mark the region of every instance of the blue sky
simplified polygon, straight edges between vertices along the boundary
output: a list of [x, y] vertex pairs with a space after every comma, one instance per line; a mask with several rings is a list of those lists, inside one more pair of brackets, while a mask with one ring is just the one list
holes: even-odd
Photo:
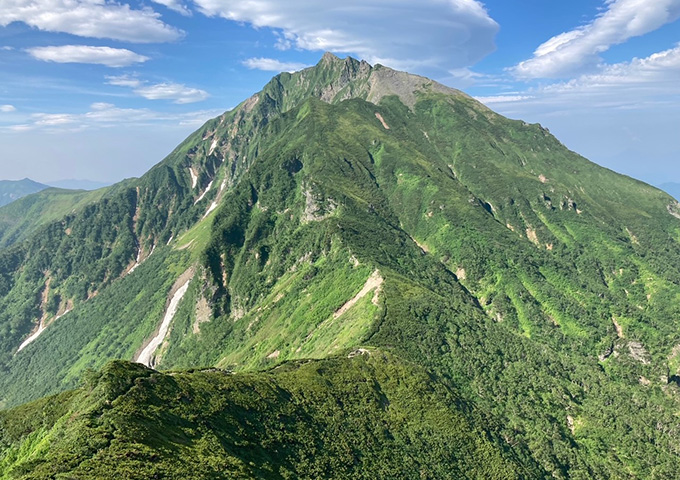
[[680, 0], [574, 0], [567, 2], [539, 0], [418, 0], [347, 0], [343, 2], [252, 0], [0, 0], [0, 178], [15, 179], [26, 177], [45, 182], [67, 178], [80, 178], [108, 182], [143, 174], [204, 121], [233, 107], [259, 89], [276, 73], [315, 64], [325, 50], [428, 76], [472, 95], [502, 114], [547, 126], [565, 145], [599, 164], [655, 184], [670, 181], [680, 182], [680, 5]]

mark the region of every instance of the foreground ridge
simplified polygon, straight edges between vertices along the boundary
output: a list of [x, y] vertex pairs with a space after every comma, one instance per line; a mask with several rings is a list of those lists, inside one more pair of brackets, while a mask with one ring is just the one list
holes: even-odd
[[[370, 356], [285, 365], [269, 373], [235, 375], [214, 369], [159, 374], [135, 364], [118, 362], [107, 365], [102, 372], [90, 375], [81, 389], [0, 414], [3, 444], [11, 443], [0, 463], [9, 478], [53, 479], [55, 475], [95, 478], [279, 478], [347, 478], [353, 475], [405, 477], [513, 479], [526, 477], [515, 472], [519, 465], [492, 440], [484, 439], [454, 402], [450, 391], [435, 383], [421, 370], [374, 349]], [[38, 437], [54, 439], [43, 449], [30, 440]], [[46, 419], [26, 425], [26, 414]], [[27, 428], [33, 431], [29, 437], [24, 436]]]

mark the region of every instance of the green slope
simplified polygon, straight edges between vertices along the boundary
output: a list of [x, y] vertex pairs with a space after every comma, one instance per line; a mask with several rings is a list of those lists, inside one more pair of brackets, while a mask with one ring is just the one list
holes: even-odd
[[[275, 77], [265, 88], [232, 111], [207, 123], [145, 176], [122, 189], [119, 195], [95, 204], [0, 254], [4, 286], [0, 315], [3, 372], [0, 387], [7, 406], [73, 387], [87, 367], [100, 368], [109, 358], [134, 358], [160, 321], [179, 277], [189, 271], [192, 279], [174, 317], [170, 331], [154, 358], [159, 369], [208, 365], [246, 372], [304, 359], [321, 359], [367, 344], [426, 369], [483, 419], [469, 417], [470, 424], [511, 446], [521, 464], [554, 478], [669, 478], [680, 467], [677, 452], [678, 373], [680, 353], [676, 322], [680, 295], [680, 208], [675, 200], [657, 189], [597, 166], [565, 148], [542, 127], [501, 117], [467, 96], [423, 78], [326, 54], [317, 67]], [[26, 350], [13, 355], [35, 318], [52, 318], [70, 304], [75, 310], [51, 324]], [[129, 274], [138, 253], [141, 265]]]
[[535, 478], [538, 470], [524, 466], [498, 442], [470, 423], [475, 413], [464, 408], [452, 392], [421, 370], [375, 350], [353, 358], [289, 364], [266, 373], [233, 375], [215, 369], [161, 374], [134, 364], [111, 363], [99, 374], [92, 373], [82, 388], [0, 414], [0, 479], [87, 478], [115, 479], [178, 478], [308, 479], [317, 478], [401, 478], [502, 479]]
[[[168, 350], [163, 365], [194, 363], [200, 359], [235, 368], [250, 369], [287, 358], [315, 355], [297, 350], [311, 339], [321, 338], [343, 300], [332, 304], [337, 287], [314, 291], [329, 278], [351, 279], [351, 256], [367, 267], [363, 278], [377, 268], [385, 278], [383, 301], [376, 324], [371, 310], [351, 320], [358, 331], [367, 320], [375, 324], [370, 343], [398, 349], [403, 355], [455, 379], [471, 400], [498, 415], [502, 435], [527, 444], [544, 468], [554, 476], [577, 478], [642, 475], [673, 468], [672, 436], [661, 432], [652, 444], [645, 444], [645, 423], [658, 421], [671, 431], [678, 402], [663, 375], [674, 344], [665, 340], [677, 330], [656, 311], [637, 308], [618, 290], [635, 287], [604, 282], [605, 266], [624, 268], [634, 259], [665, 281], [664, 288], [677, 292], [671, 271], [655, 266], [661, 259], [650, 240], [644, 261], [634, 252], [645, 240], [640, 236], [638, 245], [617, 235], [616, 223], [633, 222], [638, 209], [648, 207], [647, 219], [656, 218], [669, 246], [676, 241], [670, 236], [675, 220], [666, 209], [670, 199], [656, 190], [598, 168], [564, 149], [550, 137], [544, 137], [561, 161], [613, 177], [610, 184], [623, 191], [636, 189], [641, 201], [631, 210], [624, 202], [579, 213], [573, 207], [540, 212], [585, 232], [562, 243], [551, 237], [552, 250], [527, 238], [527, 231], [514, 232], [499, 215], [435, 158], [422, 131], [426, 119], [415, 119], [402, 125], [391, 120], [409, 117], [402, 104], [385, 102], [379, 107], [356, 100], [333, 106], [312, 100], [280, 119], [281, 123], [293, 122], [287, 129], [272, 122], [271, 129], [280, 129], [286, 144], [274, 142], [227, 199], [217, 218], [205, 262], [214, 283], [214, 306], [224, 317], [205, 325], [197, 336], [185, 327]], [[630, 341], [616, 336], [611, 315], [634, 310], [637, 316], [662, 325], [653, 326], [641, 321], [631, 335], [649, 351], [650, 362], [636, 360], [629, 352]], [[517, 168], [487, 177], [516, 189], [527, 175], [519, 161]], [[515, 129], [529, 129], [534, 149], [542, 129], [491, 116], [509, 134]], [[460, 127], [454, 132], [471, 142], [477, 142], [479, 126], [469, 119], [484, 112], [470, 111], [467, 130]], [[310, 303], [302, 328], [287, 305], [302, 307], [301, 298]], [[311, 190], [318, 213], [314, 222], [304, 222]], [[607, 237], [621, 250], [603, 252], [598, 242]], [[632, 430], [603, 420], [619, 416], [625, 417]], [[675, 304], [658, 300], [655, 307], [673, 315]], [[598, 363], [598, 357], [610, 347], [621, 354]], [[533, 185], [537, 205], [544, 184], [536, 177]], [[322, 354], [332, 354], [337, 338], [321, 346]], [[529, 203], [515, 218], [529, 217], [534, 207]], [[359, 280], [343, 298], [350, 298], [364, 283]], [[376, 109], [390, 126], [388, 131], [375, 118]], [[305, 270], [288, 274], [301, 259]], [[425, 254], [409, 237], [417, 240], [430, 252]], [[211, 357], [199, 357], [201, 351], [212, 351]], [[293, 282], [291, 297], [284, 289]], [[608, 454], [615, 444], [619, 454]], [[463, 108], [475, 107], [464, 100]], [[292, 172], [285, 166], [298, 165]]]
[[61, 220], [68, 215], [83, 209], [87, 205], [95, 203], [101, 200], [111, 192], [114, 188], [106, 188], [94, 191], [84, 191], [66, 190], [54, 188], [45, 188], [39, 192], [23, 197], [0, 209], [0, 248], [5, 248], [28, 239], [41, 227]]
[[[54, 320], [84, 304], [125, 276], [171, 240], [200, 221], [211, 203], [220, 194], [219, 183], [239, 174], [240, 169], [226, 163], [222, 152], [211, 152], [204, 139], [207, 126], [188, 139], [165, 159], [141, 178], [128, 180], [102, 190], [78, 193], [50, 190], [7, 207], [10, 226], [1, 234], [8, 247], [0, 251], [0, 365], [6, 365], [22, 343], [38, 325], [51, 325]], [[24, 392], [25, 398], [33, 394], [18, 388]]]

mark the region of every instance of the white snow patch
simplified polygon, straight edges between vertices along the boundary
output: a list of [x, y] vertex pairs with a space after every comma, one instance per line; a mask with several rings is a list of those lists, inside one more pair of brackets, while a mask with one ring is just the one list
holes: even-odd
[[220, 192], [222, 192], [226, 187], [227, 181], [225, 178], [222, 183], [220, 187]]
[[[41, 320], [39, 325], [38, 330], [28, 337], [18, 348], [17, 353], [24, 349], [26, 346], [36, 340], [47, 327]], [[55, 317], [53, 321], [55, 321], [59, 319], [71, 311], [71, 308], [62, 313], [62, 314]]]
[[218, 205], [217, 201], [213, 201], [212, 203], [205, 213], [203, 218], [207, 217], [208, 215], [218, 207]]
[[189, 171], [191, 176], [192, 182], [192, 189], [196, 187], [198, 181], [198, 177], [197, 175], [194, 171], [192, 167], [189, 167]]
[[140, 262], [142, 250], [141, 247], [140, 247], [138, 251], [135, 263], [126, 274], [126, 275], [130, 274], [134, 272], [136, 268], [140, 266], [141, 262]]
[[170, 245], [170, 244], [174, 238], [174, 234], [173, 236], [172, 234], [168, 241], [166, 245]]
[[213, 182], [212, 180], [208, 185], [206, 189], [199, 197], [194, 203], [194, 205], [201, 201], [210, 190], [212, 186]]
[[[136, 257], [136, 261], [135, 263], [125, 275], [128, 275], [134, 272], [143, 262], [143, 260], [141, 260], [142, 249], [141, 246]], [[151, 251], [147, 257], [144, 260], [148, 259], [154, 252], [156, 247], [156, 245], [154, 244]]]
[[208, 155], [212, 155], [216, 147], [217, 147], [218, 141], [217, 139], [214, 139], [211, 144]]
[[170, 325], [179, 305], [180, 302], [188, 289], [191, 278], [189, 278], [174, 294], [166, 311], [159, 330], [157, 334], [142, 351], [139, 355], [136, 361], [147, 366], [148, 367], [153, 368], [155, 364], [153, 354], [163, 341], [169, 330]]
[[17, 353], [21, 351], [23, 349], [29, 344], [36, 340], [45, 329], [46, 328], [43, 324], [42, 322], [41, 322], [37, 331], [28, 337], [19, 347], [17, 351]]

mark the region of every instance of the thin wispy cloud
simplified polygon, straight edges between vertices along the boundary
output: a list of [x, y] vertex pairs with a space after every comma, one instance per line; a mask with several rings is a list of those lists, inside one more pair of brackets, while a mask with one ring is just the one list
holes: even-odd
[[247, 23], [257, 28], [269, 27], [279, 35], [278, 47], [283, 50], [294, 48], [306, 50], [352, 53], [372, 63], [382, 63], [396, 68], [448, 70], [472, 65], [495, 49], [494, 39], [499, 27], [489, 16], [481, 3], [474, 0], [422, 0], [418, 2], [406, 2], [402, 0], [348, 0], [339, 4], [335, 2], [319, 2], [315, 0], [293, 0], [284, 3], [273, 0], [193, 0], [200, 11], [209, 16], [220, 16], [230, 20]]
[[66, 33], [82, 37], [103, 38], [140, 43], [175, 41], [183, 36], [182, 31], [163, 22], [159, 14], [150, 8], [132, 9], [130, 5], [101, 0], [3, 0], [0, 10], [0, 26], [6, 26], [14, 22], [22, 22], [41, 31]]
[[110, 85], [134, 88], [138, 87], [142, 85], [142, 81], [135, 77], [128, 75], [122, 75], [118, 76], [107, 76], [107, 83]]
[[8, 104], [3, 104], [5, 105], [0, 105], [0, 112], [4, 113], [8, 113], [15, 112], [17, 108], [12, 105]]
[[182, 2], [178, 0], [152, 0], [153, 2], [164, 6], [169, 9], [181, 14], [185, 16], [191, 16], [192, 14], [191, 10]]
[[513, 74], [521, 78], [564, 78], [596, 68], [602, 61], [600, 55], [612, 46], [626, 42], [630, 38], [646, 34], [680, 18], [680, 0], [607, 0], [607, 9], [593, 21], [586, 25], [553, 37], [542, 44], [536, 49], [532, 58], [521, 62], [510, 70]]
[[107, 77], [107, 83], [111, 85], [132, 88], [133, 93], [144, 98], [151, 100], [170, 100], [174, 103], [179, 104], [184, 104], [193, 103], [205, 100], [210, 96], [208, 92], [204, 90], [187, 86], [183, 84], [168, 82], [154, 84], [150, 84], [135, 77], [125, 75], [121, 76], [111, 76]]
[[150, 58], [126, 49], [77, 45], [66, 45], [60, 46], [35, 47], [26, 50], [33, 57], [39, 60], [60, 63], [76, 63], [99, 64], [111, 67], [126, 67], [138, 63], [146, 62]]
[[550, 111], [552, 115], [562, 112], [593, 111], [598, 109], [611, 110], [621, 109], [632, 110], [656, 109], [667, 108], [672, 109], [680, 107], [680, 87], [680, 45], [673, 48], [653, 54], [647, 57], [610, 65], [602, 65], [596, 73], [583, 74], [566, 81], [560, 81], [531, 88], [510, 94], [474, 97], [479, 101], [487, 105], [493, 105], [504, 113], [522, 116], [524, 112], [540, 110]]
[[561, 101], [572, 102], [576, 100], [585, 107], [591, 108], [599, 106], [629, 106], [633, 108], [640, 108], [649, 103], [658, 104], [659, 100], [676, 104], [677, 100], [673, 101], [680, 93], [680, 46], [653, 54], [645, 58], [604, 66], [596, 73], [582, 75], [569, 81], [556, 83], [542, 87], [540, 91], [544, 101]]
[[264, 71], [281, 72], [289, 72], [291, 73], [305, 68], [309, 66], [305, 64], [296, 62], [283, 62], [276, 59], [268, 58], [248, 58], [241, 63], [249, 69], [255, 69]]
[[113, 104], [99, 102], [91, 105], [88, 111], [83, 113], [36, 113], [31, 115], [23, 123], [7, 126], [1, 130], [13, 132], [21, 132], [38, 130], [48, 133], [57, 134], [66, 131], [70, 132], [94, 128], [104, 128], [125, 127], [156, 124], [177, 125], [186, 126], [191, 125], [198, 126], [221, 112], [214, 110], [204, 110], [180, 113], [159, 112], [150, 109], [126, 108], [119, 108]]
[[533, 96], [527, 95], [498, 95], [494, 96], [481, 96], [473, 97], [478, 101], [487, 105], [493, 104], [506, 103], [520, 102], [528, 100], [533, 98]]
[[147, 99], [154, 100], [171, 100], [175, 103], [179, 104], [194, 103], [207, 99], [210, 95], [205, 90], [188, 87], [186, 85], [174, 83], [159, 83], [161, 84], [146, 85], [138, 87], [134, 90], [135, 93]]

